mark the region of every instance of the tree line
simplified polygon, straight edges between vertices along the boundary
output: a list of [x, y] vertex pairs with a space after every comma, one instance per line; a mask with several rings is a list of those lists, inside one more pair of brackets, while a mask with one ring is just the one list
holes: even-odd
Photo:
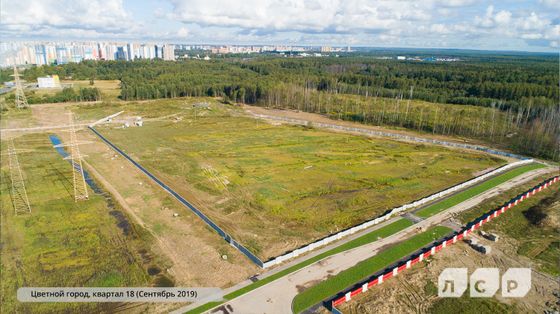
[[557, 60], [548, 56], [525, 58], [492, 55], [487, 62], [479, 55], [476, 61], [444, 63], [380, 60], [365, 56], [354, 57], [350, 55], [342, 58], [305, 58], [261, 57], [250, 59], [233, 58], [207, 61], [191, 60], [168, 62], [157, 60], [140, 60], [132, 62], [114, 61], [93, 61], [57, 66], [32, 67], [24, 72], [25, 79], [30, 80], [42, 75], [57, 74], [62, 78], [83, 80], [104, 79], [118, 79], [121, 83], [121, 99], [134, 100], [198, 96], [222, 97], [225, 101], [283, 108], [292, 108], [370, 124], [395, 126], [415, 129], [436, 134], [455, 135], [475, 138], [499, 144], [520, 153], [558, 160], [559, 126], [560, 122]]
[[[77, 92], [74, 88], [69, 87], [65, 87], [60, 91], [53, 94], [38, 94], [34, 91], [26, 93], [26, 97], [29, 104], [52, 103], [71, 102], [92, 101], [96, 101], [101, 99], [101, 94], [98, 88], [89, 88], [87, 87], [83, 88], [79, 88]], [[9, 102], [15, 102], [15, 94], [12, 93], [5, 98]]]

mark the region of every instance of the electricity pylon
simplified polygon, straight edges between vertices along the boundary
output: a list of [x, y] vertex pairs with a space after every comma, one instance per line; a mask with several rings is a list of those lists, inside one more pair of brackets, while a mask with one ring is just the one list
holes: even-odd
[[80, 200], [86, 200], [89, 198], [88, 191], [85, 179], [82, 160], [86, 156], [81, 154], [78, 146], [85, 143], [78, 142], [74, 125], [74, 121], [72, 113], [68, 113], [69, 117], [69, 124], [70, 142], [67, 144], [59, 144], [54, 147], [70, 147], [70, 155], [64, 158], [65, 160], [69, 160], [72, 166], [73, 172], [73, 186], [74, 190], [75, 202], [78, 202]]
[[15, 95], [16, 96], [15, 101], [16, 108], [19, 109], [27, 108], [28, 107], [28, 103], [25, 95], [23, 89], [20, 79], [20, 75], [19, 74], [16, 66], [14, 64], [13, 70], [14, 68], [14, 75], [13, 73], [16, 88]]
[[31, 213], [31, 209], [25, 186], [25, 183], [23, 178], [23, 174], [21, 169], [19, 163], [16, 150], [12, 139], [10, 139], [8, 143], [8, 155], [9, 165], [11, 184], [12, 200], [15, 212], [15, 215], [22, 214]]

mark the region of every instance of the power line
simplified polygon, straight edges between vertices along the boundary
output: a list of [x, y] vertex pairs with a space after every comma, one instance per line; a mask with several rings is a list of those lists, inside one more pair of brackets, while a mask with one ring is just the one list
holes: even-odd
[[26, 190], [25, 183], [23, 178], [23, 174], [19, 163], [13, 139], [10, 139], [8, 143], [8, 156], [10, 173], [11, 185], [12, 200], [14, 208], [15, 215], [31, 213], [30, 205]]
[[16, 66], [14, 65], [13, 67], [14, 71], [14, 75], [13, 73], [15, 84], [16, 89], [15, 96], [16, 96], [15, 100], [15, 104], [17, 109], [23, 109], [28, 107], [28, 102], [23, 90], [23, 88], [20, 79], [20, 74], [19, 74]]
[[82, 159], [87, 156], [81, 154], [79, 149], [79, 145], [86, 143], [82, 142], [78, 142], [75, 129], [73, 115], [72, 113], [68, 113], [69, 117], [69, 125], [70, 129], [66, 131], [70, 132], [70, 142], [67, 144], [58, 144], [53, 147], [70, 147], [70, 155], [64, 158], [65, 160], [69, 160], [72, 166], [73, 172], [73, 183], [75, 202], [77, 202], [80, 200], [86, 200], [89, 198], [87, 186], [85, 180]]

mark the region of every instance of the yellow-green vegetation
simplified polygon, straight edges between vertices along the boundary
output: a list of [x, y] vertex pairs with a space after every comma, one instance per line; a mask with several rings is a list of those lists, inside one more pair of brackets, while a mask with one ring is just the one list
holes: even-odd
[[[140, 116], [145, 119], [167, 117], [171, 120], [174, 117], [184, 117], [188, 114], [191, 119], [194, 115], [191, 111], [193, 104], [205, 101], [213, 101], [210, 99], [200, 99], [192, 98], [189, 99], [157, 101], [135, 102], [113, 102], [91, 103], [85, 103], [81, 104], [77, 107], [72, 108], [76, 114], [77, 119], [84, 120], [96, 120], [110, 115], [120, 111], [124, 111], [123, 116], [130, 115]], [[200, 114], [200, 110], [197, 112]]]
[[[14, 102], [11, 98], [15, 97], [13, 92], [8, 93], [0, 96], [0, 127], [3, 128], [21, 127], [26, 126], [32, 123], [32, 116], [30, 108], [23, 109], [19, 109], [15, 108]], [[17, 122], [13, 124], [12, 120], [16, 120]]]
[[[1, 172], [2, 177], [1, 192], [2, 217], [1, 236], [2, 253], [1, 260], [1, 294], [2, 313], [105, 312], [109, 311], [117, 304], [59, 303], [19, 303], [16, 299], [16, 292], [19, 287], [112, 286], [149, 286], [151, 280], [144, 269], [155, 266], [146, 245], [151, 240], [134, 226], [108, 195], [95, 194], [90, 190], [90, 200], [74, 203], [71, 166], [53, 148], [47, 134], [35, 134], [14, 138], [15, 147], [20, 151], [18, 156], [24, 175], [32, 213], [15, 216], [10, 193], [11, 185], [8, 160], [3, 157]], [[6, 153], [6, 145], [2, 141], [2, 154]]]
[[452, 232], [450, 228], [440, 226], [436, 226], [412, 237], [379, 253], [374, 256], [359, 263], [355, 266], [345, 270], [305, 290], [296, 296], [292, 303], [292, 308], [294, 313], [299, 313], [320, 302], [348, 288], [352, 285], [364, 280], [368, 277], [397, 261], [413, 253], [419, 249], [440, 238]]
[[[224, 296], [227, 301], [235, 298], [273, 281], [330, 256], [376, 241], [382, 238], [387, 237], [409, 227], [413, 224], [410, 220], [398, 218], [399, 219], [385, 226], [357, 238], [339, 246], [315, 256], [263, 279], [257, 281], [243, 288], [239, 289]], [[219, 305], [222, 302], [210, 302], [187, 312], [190, 314], [201, 313]]]
[[[31, 111], [29, 108], [25, 109], [16, 109], [13, 104], [9, 105], [3, 102], [0, 115], [1, 119], [0, 120], [0, 127], [4, 128], [21, 127], [29, 126], [32, 122], [33, 118], [32, 117]], [[17, 121], [17, 124], [11, 124], [12, 120]]]
[[81, 88], [98, 88], [102, 95], [103, 100], [117, 100], [120, 93], [120, 82], [117, 80], [100, 80], [94, 79], [92, 85], [90, 80], [77, 80], [63, 81], [62, 84], [72, 84], [72, 86], [78, 89]]
[[[499, 218], [483, 226], [483, 230], [493, 232], [508, 238], [504, 240], [512, 239], [518, 254], [528, 257], [534, 261], [539, 270], [556, 276], [560, 275], [560, 266], [557, 261], [560, 254], [560, 191], [557, 183], [519, 204], [506, 212]], [[460, 217], [463, 222], [471, 221], [492, 209], [497, 208], [510, 199], [542, 182], [542, 178], [510, 190], [484, 204], [464, 213]]]
[[519, 167], [496, 176], [482, 183], [458, 193], [442, 201], [419, 210], [416, 214], [420, 217], [426, 218], [434, 215], [446, 209], [458, 204], [484, 192], [494, 187], [520, 175], [526, 172], [545, 167], [543, 164], [537, 163], [533, 163]]
[[436, 146], [419, 145], [325, 131], [308, 127], [271, 125], [265, 122], [243, 116], [243, 112], [236, 107], [224, 105], [205, 99], [212, 105], [207, 109], [178, 101], [157, 101], [132, 104], [126, 106], [110, 105], [100, 111], [93, 106], [77, 108], [78, 115], [90, 118], [95, 111], [99, 117], [124, 109], [127, 115], [156, 118], [145, 122], [144, 127], [117, 128], [113, 125], [97, 129], [114, 143], [200, 208], [219, 225], [255, 253], [265, 259], [379, 215], [391, 208], [409, 202], [471, 178], [478, 171], [503, 164], [502, 160], [483, 154], [447, 149]]

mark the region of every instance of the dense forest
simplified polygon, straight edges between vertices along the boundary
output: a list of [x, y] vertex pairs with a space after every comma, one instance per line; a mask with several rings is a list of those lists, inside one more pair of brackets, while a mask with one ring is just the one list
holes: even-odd
[[560, 120], [558, 59], [554, 56], [510, 57], [493, 55], [486, 60], [478, 55], [477, 61], [443, 62], [428, 62], [383, 60], [372, 56], [349, 56], [337, 58], [292, 58], [273, 56], [250, 58], [227, 58], [209, 61], [193, 60], [166, 62], [160, 60], [85, 62], [60, 66], [32, 67], [23, 72], [28, 82], [44, 74], [58, 74], [61, 78], [85, 80], [102, 79], [117, 79], [121, 81], [121, 99], [128, 100], [198, 96], [223, 97], [226, 101], [246, 103], [279, 108], [290, 108], [329, 115], [335, 118], [358, 121], [363, 123], [411, 128], [436, 134], [455, 135], [479, 139], [504, 146], [516, 152], [555, 160], [559, 159]]

